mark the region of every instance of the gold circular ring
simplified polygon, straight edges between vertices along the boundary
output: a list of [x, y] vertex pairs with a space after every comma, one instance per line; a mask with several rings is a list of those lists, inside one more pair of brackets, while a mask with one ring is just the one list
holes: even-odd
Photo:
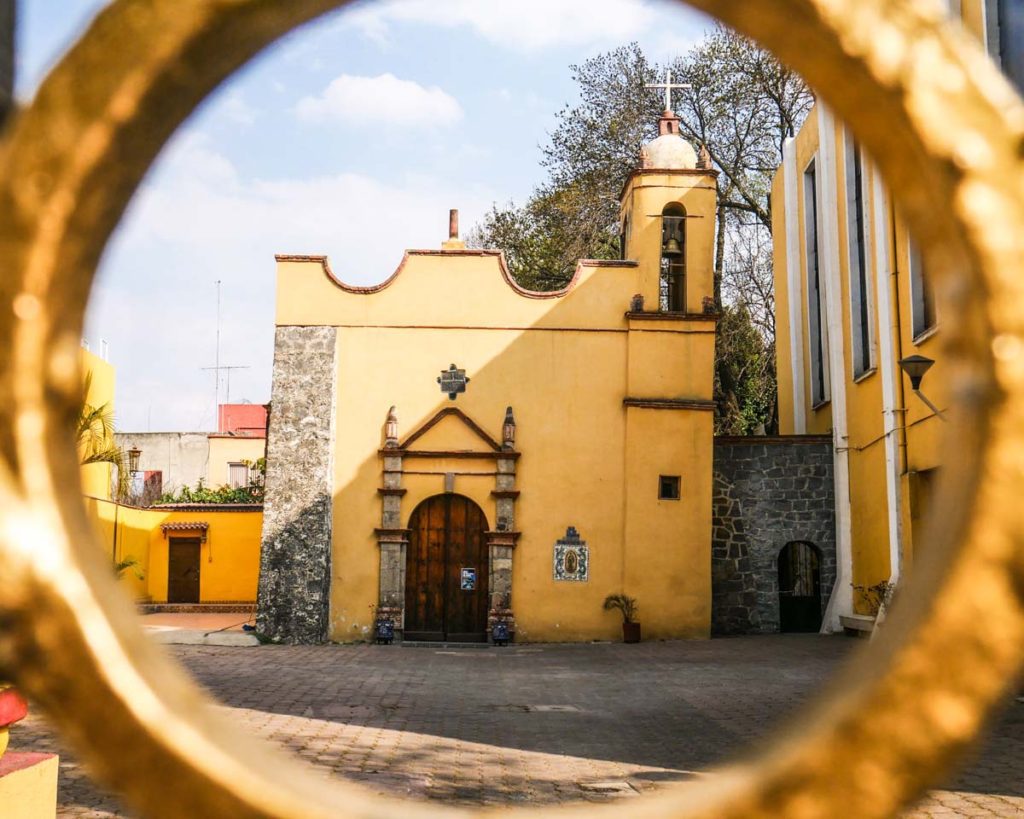
[[[941, 514], [882, 638], [845, 669], [826, 698], [767, 753], [686, 788], [666, 790], [631, 805], [635, 817], [888, 816], [936, 782], [970, 743], [1024, 658], [1024, 506], [1018, 499], [1024, 468], [1024, 107], [999, 72], [966, 35], [947, 26], [935, 0], [694, 0], [690, 3], [760, 41], [822, 91], [874, 157], [938, 275], [945, 295], [943, 338], [955, 366], [951, 390], [956, 408], [937, 506]], [[13, 119], [0, 142], [0, 595], [0, 674], [12, 677], [42, 705], [97, 775], [146, 815], [260, 817], [451, 815], [463, 811], [377, 799], [351, 783], [332, 784], [242, 735], [198, 690], [185, 673], [145, 639], [110, 574], [82, 506], [70, 430], [79, 398], [78, 344], [89, 287], [103, 247], [146, 170], [170, 134], [217, 84], [271, 41], [344, 0], [114, 0], [48, 77], [32, 104]], [[535, 814], [616, 811], [589, 806], [538, 810]]]

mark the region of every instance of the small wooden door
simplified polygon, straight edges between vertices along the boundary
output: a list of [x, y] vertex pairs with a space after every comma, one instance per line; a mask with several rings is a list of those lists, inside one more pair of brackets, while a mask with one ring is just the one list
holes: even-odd
[[820, 630], [822, 619], [820, 577], [820, 562], [818, 550], [812, 544], [797, 541], [787, 544], [780, 553], [778, 560], [779, 603], [780, 611], [780, 631], [785, 632], [816, 632]]
[[198, 603], [200, 599], [200, 542], [198, 538], [172, 538], [169, 543], [168, 566], [168, 594], [167, 599], [169, 603]]
[[413, 640], [439, 640], [473, 642], [486, 640], [488, 593], [488, 557], [485, 533], [487, 528], [485, 516], [475, 503], [461, 495], [445, 494], [425, 500], [413, 512], [409, 525], [411, 532], [407, 554], [406, 581], [405, 638]]

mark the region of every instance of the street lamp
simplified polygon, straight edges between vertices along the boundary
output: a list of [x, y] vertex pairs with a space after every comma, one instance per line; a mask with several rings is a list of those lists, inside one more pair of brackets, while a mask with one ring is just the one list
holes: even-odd
[[132, 474], [139, 472], [139, 461], [141, 454], [141, 450], [136, 447], [134, 447], [128, 450], [129, 467], [128, 471]]
[[899, 365], [905, 374], [909, 377], [913, 391], [941, 420], [946, 421], [944, 414], [920, 391], [920, 386], [925, 373], [935, 364], [934, 360], [916, 354], [899, 360]]

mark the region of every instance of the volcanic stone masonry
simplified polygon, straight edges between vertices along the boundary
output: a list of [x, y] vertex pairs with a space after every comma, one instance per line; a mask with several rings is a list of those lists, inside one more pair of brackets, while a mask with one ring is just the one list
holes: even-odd
[[327, 639], [331, 578], [333, 464], [336, 388], [336, 330], [332, 327], [283, 327], [276, 329], [271, 406], [268, 429], [267, 468], [257, 616], [257, 631], [273, 639], [295, 644], [319, 643]]
[[712, 560], [712, 636], [776, 632], [780, 630], [777, 557], [787, 543], [798, 541], [810, 542], [819, 549], [823, 612], [836, 578], [835, 516], [832, 439], [820, 436], [796, 436], [775, 438], [718, 438], [714, 443], [714, 469]]

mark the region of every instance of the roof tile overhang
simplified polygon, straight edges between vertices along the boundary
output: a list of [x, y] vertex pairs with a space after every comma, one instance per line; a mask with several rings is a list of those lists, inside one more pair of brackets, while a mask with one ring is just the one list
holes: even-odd
[[174, 522], [161, 524], [161, 530], [165, 539], [169, 532], [198, 532], [202, 541], [206, 540], [209, 524], [203, 521], [187, 522]]

